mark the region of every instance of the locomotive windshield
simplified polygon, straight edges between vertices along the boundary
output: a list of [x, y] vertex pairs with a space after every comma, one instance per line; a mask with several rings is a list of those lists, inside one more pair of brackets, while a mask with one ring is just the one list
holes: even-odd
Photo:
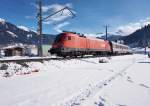
[[63, 34], [58, 34], [56, 37], [54, 42], [56, 43], [61, 41], [61, 38]]

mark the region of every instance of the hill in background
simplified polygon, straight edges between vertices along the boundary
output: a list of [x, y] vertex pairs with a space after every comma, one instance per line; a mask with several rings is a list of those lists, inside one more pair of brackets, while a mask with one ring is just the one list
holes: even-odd
[[[15, 25], [9, 22], [5, 21], [5, 20], [0, 18], [0, 44], [7, 44], [18, 43], [29, 44], [33, 44], [37, 45], [38, 43], [38, 37], [36, 32], [29, 29], [23, 26], [18, 26], [18, 27]], [[43, 44], [51, 44], [53, 41], [55, 37], [55, 35], [45, 34], [43, 34]]]
[[[150, 25], [148, 25], [144, 27], [135, 31], [135, 32], [127, 36], [116, 35], [112, 35], [108, 36], [108, 40], [114, 41], [119, 40], [123, 40], [125, 44], [130, 46], [133, 47], [141, 47], [150, 46]], [[103, 39], [105, 39], [105, 36], [100, 37]]]
[[142, 47], [146, 46], [144, 45], [149, 46], [150, 38], [150, 25], [148, 25], [144, 27], [135, 31], [135, 32], [127, 36], [122, 37], [121, 39], [124, 40], [125, 44], [127, 44], [131, 46], [132, 47]]

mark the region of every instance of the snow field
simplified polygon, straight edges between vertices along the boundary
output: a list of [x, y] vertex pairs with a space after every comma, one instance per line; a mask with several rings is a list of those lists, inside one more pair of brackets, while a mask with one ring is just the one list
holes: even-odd
[[[94, 95], [89, 98], [82, 106], [149, 106], [150, 104], [150, 82], [150, 78], [148, 77], [150, 72], [149, 71], [150, 66], [149, 65], [150, 60], [146, 57], [148, 56], [141, 55], [137, 55], [136, 54], [135, 63], [130, 66], [119, 76], [107, 86], [103, 89], [102, 89]], [[145, 64], [142, 64], [140, 63], [144, 63]], [[136, 57], [139, 56], [138, 58]]]
[[[46, 61], [42, 63], [38, 62], [34, 62], [26, 63], [25, 66], [21, 64], [10, 63], [7, 71], [13, 73], [11, 77], [6, 78], [4, 77], [0, 77], [0, 83], [1, 87], [0, 89], [1, 93], [0, 98], [0, 105], [5, 106], [78, 106], [119, 106], [124, 105], [134, 106], [132, 102], [130, 102], [131, 98], [138, 95], [143, 95], [145, 99], [140, 102], [143, 103], [150, 104], [147, 100], [148, 100], [149, 95], [146, 96], [145, 89], [148, 89], [150, 81], [149, 80], [148, 74], [144, 74], [145, 81], [142, 77], [141, 79], [139, 74], [143, 75], [142, 71], [135, 72], [136, 66], [140, 70], [144, 67], [148, 67], [148, 61], [150, 60], [145, 60], [146, 56], [142, 55], [129, 55], [125, 56], [115, 56], [110, 59], [108, 63], [99, 63], [99, 58], [78, 59], [66, 60], [62, 60], [60, 61], [56, 60]], [[131, 83], [133, 79], [136, 81], [136, 85]], [[137, 91], [141, 91], [142, 93], [136, 92], [137, 86], [140, 88]], [[20, 68], [18, 69], [20, 70], [16, 72], [14, 67]], [[30, 74], [20, 74], [25, 72], [30, 72]], [[34, 73], [33, 70], [38, 70], [38, 72]], [[143, 62], [147, 61], [147, 66]], [[135, 94], [131, 92], [135, 91]], [[130, 94], [128, 94], [128, 89], [129, 91]], [[137, 106], [142, 106], [142, 105], [136, 105]], [[24, 67], [27, 65], [29, 67]], [[139, 101], [139, 99], [134, 99]], [[143, 105], [144, 106], [149, 106], [147, 105]], [[145, 69], [145, 73], [147, 72]], [[128, 95], [132, 97], [128, 97]]]

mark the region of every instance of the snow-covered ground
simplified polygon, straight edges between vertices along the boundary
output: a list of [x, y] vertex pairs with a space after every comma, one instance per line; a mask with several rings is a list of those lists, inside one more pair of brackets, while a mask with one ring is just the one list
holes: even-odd
[[6, 57], [2, 57], [1, 56], [0, 61], [7, 60], [17, 60], [28, 59], [26, 60], [31, 59], [38, 59], [51, 58], [56, 58], [56, 56], [55, 55], [51, 55], [49, 56], [42, 57], [38, 57], [34, 56], [36, 57], [23, 56], [16, 56]]
[[[149, 78], [150, 73], [149, 68], [150, 70], [150, 59], [145, 55], [141, 55], [135, 54], [137, 55], [116, 56], [106, 60], [105, 63], [99, 63], [100, 58], [75, 59], [69, 60], [60, 60], [62, 61], [56, 60], [46, 61], [42, 63], [38, 62], [24, 63], [17, 63], [1, 64], [1, 68], [0, 73], [0, 106], [150, 106], [150, 76]], [[10, 73], [11, 77], [3, 77], [6, 72]]]

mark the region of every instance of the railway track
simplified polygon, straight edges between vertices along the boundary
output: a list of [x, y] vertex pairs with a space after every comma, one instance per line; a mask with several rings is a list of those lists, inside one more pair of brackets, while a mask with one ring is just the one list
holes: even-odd
[[[76, 58], [75, 57], [67, 57], [68, 58], [56, 57], [54, 58], [54, 57], [35, 57], [35, 58], [33, 58], [31, 57], [31, 58], [18, 58], [18, 59], [15, 59], [13, 58], [13, 59], [4, 59], [2, 58], [2, 59], [0, 59], [0, 63], [8, 63], [8, 62], [42, 62], [42, 61], [50, 61], [50, 60], [70, 60], [70, 59], [81, 59], [81, 58], [96, 58], [96, 57], [100, 57], [100, 56], [84, 56], [84, 57], [76, 57]], [[102, 56], [101, 57], [102, 57]]]
[[[39, 57], [31, 58], [33, 57], [29, 58], [25, 58], [11, 59], [2, 59], [4, 58], [0, 59], [0, 63], [16, 62], [40, 62], [54, 60], [64, 60], [77, 59], [82, 59], [91, 58], [104, 57], [109, 57], [111, 56], [100, 55], [102, 56], [98, 56], [86, 55], [88, 56], [80, 57], [66, 57], [68, 58], [57, 57], [53, 58], [55, 57]], [[116, 56], [115, 54], [114, 56]]]
[[16, 62], [39, 62], [53, 60], [60, 60], [63, 58], [59, 58], [45, 57], [39, 57], [37, 58], [27, 58], [13, 59], [1, 59], [0, 62], [1, 63]]

